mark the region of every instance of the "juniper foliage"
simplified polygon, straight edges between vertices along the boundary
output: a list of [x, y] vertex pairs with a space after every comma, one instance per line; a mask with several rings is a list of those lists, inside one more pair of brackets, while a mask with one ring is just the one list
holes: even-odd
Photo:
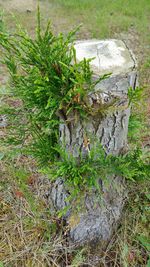
[[[56, 36], [52, 33], [50, 22], [47, 26], [46, 29], [43, 33], [41, 29], [40, 12], [38, 8], [38, 20], [35, 39], [34, 40], [29, 36], [27, 32], [22, 30], [20, 26], [16, 34], [12, 34], [0, 32], [0, 44], [3, 48], [4, 54], [4, 62], [7, 66], [11, 77], [11, 90], [13, 95], [17, 98], [22, 100], [22, 104], [21, 108], [17, 110], [17, 115], [23, 116], [25, 123], [18, 122], [20, 125], [19, 129], [24, 125], [24, 133], [28, 136], [32, 135], [32, 142], [29, 146], [35, 154], [42, 162], [54, 161], [57, 156], [55, 145], [58, 144], [58, 131], [59, 119], [61, 116], [66, 119], [68, 112], [75, 111], [85, 117], [90, 110], [86, 98], [88, 92], [93, 90], [94, 86], [102, 79], [106, 77], [104, 76], [99, 78], [96, 82], [92, 80], [92, 76], [93, 72], [90, 68], [90, 61], [93, 59], [84, 59], [80, 62], [77, 62], [76, 57], [76, 53], [73, 44], [76, 32], [78, 28], [65, 35], [61, 33]], [[19, 142], [21, 141], [19, 133]], [[17, 134], [14, 139], [17, 140]], [[14, 109], [14, 116], [16, 112]]]
[[[8, 68], [11, 79], [10, 85], [11, 93], [17, 99], [21, 100], [20, 106], [14, 108], [6, 106], [3, 109], [3, 113], [9, 115], [10, 121], [10, 137], [6, 140], [11, 144], [13, 143], [18, 146], [19, 144], [26, 145], [29, 151], [40, 161], [41, 165], [47, 164], [51, 170], [53, 178], [63, 177], [79, 188], [85, 185], [89, 187], [96, 186], [98, 180], [100, 176], [104, 179], [108, 174], [116, 174], [121, 175], [131, 180], [148, 176], [148, 160], [143, 160], [141, 150], [136, 150], [125, 156], [121, 156], [115, 157], [111, 155], [107, 155], [101, 147], [95, 150], [91, 151], [86, 159], [81, 158], [80, 162], [71, 156], [66, 154], [59, 145], [59, 127], [60, 117], [62, 117], [67, 121], [67, 115], [71, 112], [77, 113], [81, 118], [85, 118], [88, 114], [92, 114], [92, 111], [88, 104], [87, 99], [88, 92], [91, 92], [99, 81], [107, 77], [107, 75], [100, 77], [96, 82], [92, 78], [93, 73], [90, 67], [90, 62], [92, 59], [84, 59], [78, 63], [76, 57], [76, 52], [73, 45], [77, 29], [65, 35], [61, 33], [56, 36], [52, 33], [50, 22], [48, 24], [45, 31], [41, 30], [40, 12], [38, 8], [37, 25], [36, 34], [34, 39], [28, 35], [28, 33], [19, 27], [17, 33], [0, 32], [0, 42], [4, 55], [3, 60]], [[135, 92], [133, 93], [130, 88], [129, 93], [130, 101], [137, 98]], [[104, 106], [101, 110], [104, 111]], [[138, 96], [140, 92], [138, 89]]]

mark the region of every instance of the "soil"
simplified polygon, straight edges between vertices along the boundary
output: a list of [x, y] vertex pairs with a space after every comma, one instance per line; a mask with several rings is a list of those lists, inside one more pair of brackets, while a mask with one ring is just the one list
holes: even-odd
[[[146, 62], [147, 56], [149, 53], [149, 47], [145, 46], [143, 40], [132, 26], [128, 32], [124, 33], [114, 34], [115, 38], [123, 40], [127, 45], [134, 53], [136, 57], [139, 69], [140, 84], [146, 85], [147, 89], [146, 91], [148, 96], [150, 89], [150, 78], [149, 71], [144, 69], [144, 62]], [[6, 16], [8, 11], [8, 16], [13, 12], [16, 16], [21, 16], [22, 19], [21, 24], [26, 25], [29, 30], [31, 34], [34, 30], [35, 22], [35, 16], [38, 0], [0, 0], [0, 8], [4, 10]], [[42, 15], [45, 14], [45, 20], [50, 19], [46, 16], [49, 16], [53, 22], [54, 32], [65, 31], [69, 28], [67, 17], [66, 19], [62, 14], [56, 16], [57, 6], [51, 3], [47, 0], [39, 2], [40, 4]], [[0, 85], [4, 88], [7, 81], [7, 77], [8, 75], [6, 69], [4, 65], [0, 64]], [[86, 39], [90, 38], [91, 33], [87, 31], [84, 27], [77, 37], [77, 38], [82, 39]], [[150, 116], [150, 99], [147, 95], [147, 109], [148, 117]], [[9, 26], [12, 27], [11, 23], [12, 23], [10, 18]], [[148, 118], [148, 123], [150, 126], [150, 119]]]
[[[19, 169], [20, 166], [28, 170], [31, 174], [28, 180], [28, 185], [30, 186], [32, 193], [36, 195], [38, 201], [42, 203], [48, 210], [50, 205], [49, 192], [50, 182], [47, 178], [43, 177], [36, 172], [37, 168], [35, 162], [31, 159], [22, 155], [18, 157], [16, 164], [16, 169]], [[140, 37], [132, 26], [128, 32], [129, 33], [123, 33], [115, 34], [114, 37], [123, 40], [127, 45], [133, 51], [136, 56], [138, 64], [140, 71], [140, 76], [141, 84], [146, 84], [147, 88], [147, 93], [150, 93], [150, 78], [149, 71], [144, 69], [144, 63], [146, 60], [149, 47], [145, 47]], [[34, 30], [35, 22], [34, 18], [36, 13], [37, 4], [37, 0], [0, 0], [0, 9], [5, 9], [5, 15], [12, 13], [14, 13], [22, 18], [23, 24], [30, 30], [31, 34]], [[3, 193], [1, 197], [4, 199], [3, 201], [5, 204], [5, 199], [12, 199], [12, 203], [8, 206], [14, 206], [13, 210], [17, 215], [20, 219], [21, 210], [19, 205], [19, 215], [17, 212], [18, 206], [13, 203], [17, 203], [16, 198], [21, 199], [21, 202], [23, 202], [22, 198], [22, 192], [18, 191], [18, 188], [15, 188], [15, 184], [9, 181], [8, 182], [8, 187]], [[56, 18], [55, 13], [56, 9], [52, 5], [52, 10], [49, 12], [51, 16], [55, 32], [64, 31], [68, 28], [68, 23], [67, 19], [62, 14]], [[8, 74], [5, 66], [0, 63], [0, 103], [5, 100], [5, 96], [1, 97], [1, 93], [5, 93], [5, 89], [7, 82], [8, 78]], [[41, 8], [46, 20], [48, 16], [47, 8], [50, 7], [50, 2], [48, 5], [48, 0], [44, 0], [43, 3], [41, 0]], [[87, 39], [91, 38], [91, 34], [86, 30], [88, 29], [84, 28], [77, 38], [81, 39]], [[0, 161], [0, 171], [2, 172], [3, 180], [7, 183], [7, 165], [5, 167]], [[146, 134], [143, 140], [143, 145], [148, 147], [150, 150], [150, 134]], [[0, 127], [0, 139], [7, 137], [7, 127]], [[150, 129], [150, 98], [147, 96], [147, 108], [148, 118], [147, 120]], [[7, 99], [7, 104], [11, 105], [17, 108], [20, 102], [13, 99]], [[95, 255], [90, 258], [91, 266], [96, 266], [96, 263], [99, 262], [99, 258]], [[4, 218], [3, 215], [4, 225], [9, 227], [8, 221], [7, 214]], [[5, 117], [0, 116], [0, 123], [5, 122]], [[9, 231], [14, 232], [15, 227], [8, 230], [8, 235], [12, 236]], [[111, 252], [115, 254], [110, 255], [112, 259], [116, 257], [115, 253]], [[9, 21], [9, 25], [12, 26], [12, 17]], [[17, 226], [16, 229], [19, 229], [18, 222], [16, 222]], [[17, 248], [19, 252], [21, 247]], [[110, 257], [108, 257], [108, 261], [110, 262]], [[8, 216], [13, 216], [10, 214], [8, 213]], [[5, 238], [3, 242], [6, 242]], [[15, 197], [12, 195], [15, 194]], [[22, 232], [22, 225], [21, 230]]]
[[12, 12], [15, 10], [19, 11], [17, 12], [31, 11], [36, 10], [37, 2], [36, 0], [0, 0], [0, 6], [6, 10]]

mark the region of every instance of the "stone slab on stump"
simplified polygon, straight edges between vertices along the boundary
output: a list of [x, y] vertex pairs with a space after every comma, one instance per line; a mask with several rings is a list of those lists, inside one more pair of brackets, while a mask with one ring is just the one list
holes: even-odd
[[[80, 153], [84, 154], [88, 153], [87, 149], [84, 145], [85, 132], [89, 140], [90, 148], [91, 148], [95, 139], [101, 144], [107, 153], [111, 153], [117, 155], [123, 151], [127, 145], [128, 124], [130, 113], [130, 109], [128, 106], [128, 88], [130, 87], [135, 88], [137, 83], [136, 61], [132, 53], [121, 40], [91, 40], [77, 41], [75, 45], [77, 60], [79, 61], [85, 58], [95, 58], [90, 62], [93, 73], [93, 79], [97, 80], [100, 75], [111, 73], [111, 74], [108, 78], [101, 81], [95, 86], [95, 90], [88, 95], [88, 100], [92, 108], [96, 107], [102, 104], [108, 105], [114, 100], [116, 100], [114, 108], [108, 108], [108, 113], [104, 116], [97, 115], [95, 116], [90, 115], [89, 118], [84, 121], [79, 119], [75, 123], [70, 114], [68, 118], [71, 121], [69, 129], [66, 122], [61, 119], [60, 128], [60, 141], [65, 144], [65, 148], [67, 152], [72, 154], [74, 157], [78, 157]], [[85, 196], [85, 207], [84, 211], [80, 211], [78, 215], [75, 223], [71, 224], [72, 219], [74, 212], [70, 212], [67, 217], [67, 221], [70, 227], [70, 238], [72, 243], [82, 245], [91, 242], [93, 243], [98, 242], [104, 245], [109, 240], [114, 230], [121, 215], [122, 209], [124, 205], [125, 193], [123, 178], [119, 177], [109, 177], [109, 186], [102, 185], [102, 192], [101, 201], [95, 204], [95, 194], [90, 196]], [[62, 180], [57, 180], [52, 190], [52, 197], [55, 208], [58, 209], [65, 207], [67, 204], [65, 200], [66, 195]]]

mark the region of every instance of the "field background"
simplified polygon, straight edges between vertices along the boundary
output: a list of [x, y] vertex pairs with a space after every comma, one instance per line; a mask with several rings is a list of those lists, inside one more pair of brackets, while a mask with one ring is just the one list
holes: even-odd
[[[146, 267], [150, 267], [150, 262], [148, 259], [149, 242], [147, 238], [150, 233], [148, 215], [149, 217], [149, 201], [150, 197], [149, 184], [145, 181], [138, 184], [131, 184], [130, 197], [127, 205], [128, 207], [124, 214], [120, 228], [114, 235], [107, 249], [100, 255], [98, 250], [96, 256], [92, 256], [92, 252], [82, 250], [74, 253], [67, 250], [63, 242], [61, 234], [57, 237], [53, 234], [50, 224], [60, 224], [50, 215], [48, 200], [43, 198], [50, 182], [36, 172], [36, 162], [18, 153], [7, 154], [7, 149], [2, 145], [0, 145], [0, 159], [5, 155], [4, 159], [0, 161], [0, 188], [1, 192], [0, 197], [1, 202], [0, 237], [0, 267], [6, 266], [11, 267], [24, 267], [71, 266], [82, 266], [85, 255], [88, 255], [88, 266], [95, 266], [94, 261], [98, 256], [100, 259], [100, 266], [105, 267]], [[135, 125], [135, 141], [137, 141], [144, 147], [150, 148], [150, 33], [150, 0], [43, 0], [39, 1], [42, 18], [43, 27], [50, 18], [53, 30], [56, 34], [62, 31], [65, 33], [82, 23], [81, 29], [77, 35], [77, 39], [89, 39], [93, 38], [102, 39], [115, 38], [124, 40], [130, 49], [132, 49], [137, 59], [139, 72], [139, 78], [140, 86], [144, 87], [144, 100], [132, 111], [138, 119], [134, 121]], [[4, 28], [13, 32], [15, 27], [16, 22], [25, 27], [34, 38], [37, 2], [36, 0], [0, 0], [0, 24], [5, 24]], [[0, 104], [6, 101], [14, 106], [20, 105], [14, 98], [7, 98], [7, 83], [8, 75], [5, 66], [1, 63], [0, 68]], [[2, 141], [7, 135], [7, 131], [4, 127], [0, 129], [0, 137]], [[64, 245], [64, 249], [58, 250], [57, 248], [60, 243]], [[144, 126], [137, 136], [138, 129], [140, 125]], [[64, 262], [62, 266], [60, 262]]]
[[[100, 0], [96, 0], [92, 1], [88, 0], [41, 0], [40, 2], [43, 26], [46, 24], [47, 20], [51, 21], [54, 32], [58, 33], [61, 31], [65, 33], [81, 24], [81, 29], [77, 35], [77, 39], [99, 38], [99, 39], [108, 38], [118, 38], [125, 40], [127, 44], [133, 51], [138, 61], [140, 72], [140, 76], [142, 80], [142, 85], [149, 84], [149, 70], [145, 67], [149, 66], [150, 56], [150, 0], [108, 0], [104, 1]], [[0, 0], [0, 9], [4, 11], [4, 20], [10, 31], [15, 25], [16, 21], [26, 28], [32, 35], [34, 33], [36, 21], [36, 14], [37, 0], [31, 0], [22, 1], [16, 0]], [[14, 18], [11, 17], [13, 13]]]

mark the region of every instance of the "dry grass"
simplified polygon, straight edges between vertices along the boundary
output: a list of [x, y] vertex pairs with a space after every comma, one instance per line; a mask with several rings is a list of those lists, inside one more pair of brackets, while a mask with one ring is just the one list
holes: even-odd
[[[55, 217], [54, 212], [50, 211], [50, 204], [48, 200], [48, 195], [50, 184], [48, 180], [32, 172], [26, 171], [20, 166], [20, 162], [17, 162], [16, 166], [3, 162], [0, 167], [1, 173], [1, 193], [0, 197], [1, 201], [0, 224], [0, 245], [1, 249], [0, 256], [0, 262], [3, 262], [4, 266], [16, 266], [20, 267], [27, 266], [65, 266], [68, 259], [68, 253], [66, 249], [67, 244], [62, 234], [65, 229], [61, 224], [63, 223]], [[25, 162], [26, 159], [21, 159]]]
[[[149, 206], [148, 191], [148, 187], [149, 183], [147, 181], [147, 185], [145, 182], [131, 187], [131, 192], [129, 200], [127, 206], [124, 210], [124, 212], [120, 227], [117, 232], [116, 235], [108, 247], [107, 252], [106, 258], [109, 262], [108, 266], [120, 267], [121, 266], [126, 267], [130, 266], [131, 267], [139, 266], [141, 267], [147, 266], [148, 256], [148, 252], [143, 245], [139, 242], [138, 237], [141, 236], [145, 236], [150, 239], [150, 232], [149, 217], [150, 211]], [[142, 186], [142, 191], [141, 189]]]
[[[149, 237], [149, 217], [150, 213], [149, 200], [149, 183], [145, 182], [132, 186], [129, 200], [122, 221], [118, 230], [114, 235], [105, 251], [101, 252], [98, 248], [94, 255], [87, 247], [83, 250], [74, 252], [74, 248], [69, 247], [66, 240], [67, 228], [62, 225], [62, 221], [58, 219], [55, 213], [52, 209], [49, 197], [49, 191], [50, 183], [48, 179], [38, 174], [35, 162], [24, 155], [15, 156], [15, 160], [7, 159], [0, 161], [0, 246], [0, 266], [13, 267], [66, 267], [93, 266], [106, 267], [145, 267], [148, 260], [148, 252], [142, 243], [139, 242], [138, 236], [143, 235]], [[43, 15], [43, 25], [48, 18], [51, 18], [55, 31], [67, 31], [75, 25], [82, 23], [84, 24], [78, 38], [105, 37], [114, 37], [116, 31], [118, 38], [124, 39], [135, 52], [141, 64], [140, 79], [147, 88], [147, 92], [149, 92], [149, 65], [145, 66], [145, 62], [147, 62], [147, 56], [149, 35], [148, 31], [149, 27], [148, 20], [150, 9], [150, 5], [149, 0], [145, 0], [139, 1], [139, 5], [135, 5], [133, 11], [131, 7], [133, 3], [130, 0], [130, 5], [123, 9], [120, 1], [107, 1], [109, 5], [105, 5], [100, 1], [80, 1], [54, 1], [42, 0], [41, 11]], [[36, 10], [33, 4], [37, 1], [0, 0], [0, 7], [4, 8], [5, 12], [5, 20], [9, 28], [14, 28], [14, 23], [12, 20], [11, 12], [13, 11], [17, 18], [32, 34], [35, 27], [35, 18]], [[0, 67], [0, 81], [1, 85], [0, 92], [5, 85], [7, 80], [6, 71], [2, 65]], [[7, 134], [6, 129], [0, 129], [0, 138], [5, 138]], [[143, 139], [150, 143], [148, 133]], [[1, 152], [7, 153], [5, 147], [0, 147]], [[119, 33], [126, 30], [126, 33]], [[27, 13], [27, 9], [32, 10]], [[145, 1], [146, 5], [141, 3]], [[118, 16], [115, 15], [119, 12]]]
[[143, 183], [134, 186], [134, 191], [132, 186], [129, 200], [126, 208], [119, 228], [112, 238], [105, 251], [102, 252], [98, 247], [94, 253], [88, 247], [83, 250], [74, 252], [74, 248], [69, 247], [66, 237], [67, 229], [55, 215], [49, 200], [49, 189], [51, 185], [48, 179], [35, 172], [36, 167], [35, 162], [23, 156], [19, 156], [16, 160], [10, 163], [1, 160], [0, 168], [2, 177], [0, 184], [1, 193], [0, 196], [1, 203], [0, 222], [0, 263], [7, 267], [13, 266], [20, 267], [54, 267], [52, 266], [63, 267], [67, 266], [74, 267], [84, 266], [115, 267], [133, 267], [138, 266], [145, 267], [148, 259], [148, 254], [145, 248], [138, 240], [138, 236], [149, 236], [150, 231], [149, 224], [149, 206], [148, 183]]
[[[149, 209], [147, 196], [148, 192], [147, 188], [148, 184], [141, 184], [139, 187], [135, 186], [136, 194], [132, 191], [130, 200], [124, 214], [120, 228], [113, 236], [105, 251], [101, 252], [98, 248], [94, 254], [87, 248], [83, 252], [75, 254], [73, 248], [69, 247], [64, 236], [64, 232], [67, 231], [60, 220], [55, 217], [54, 213], [50, 212], [50, 203], [48, 199], [48, 194], [50, 186], [49, 180], [36, 174], [22, 168], [18, 160], [16, 166], [3, 162], [0, 167], [2, 176], [1, 183], [1, 193], [0, 198], [1, 202], [0, 223], [0, 245], [1, 249], [0, 256], [0, 262], [3, 262], [4, 266], [28, 267], [33, 266], [37, 267], [70, 266], [75, 267], [79, 266], [124, 267], [129, 266], [133, 267], [137, 266], [144, 267], [148, 259], [148, 255], [146, 250], [138, 240], [139, 235], [148, 236], [150, 231], [148, 221]], [[28, 159], [20, 159], [27, 163], [29, 170], [29, 163]], [[83, 265], [83, 261], [88, 263]], [[96, 263], [97, 258], [99, 263]], [[142, 185], [143, 190], [140, 189]]]

